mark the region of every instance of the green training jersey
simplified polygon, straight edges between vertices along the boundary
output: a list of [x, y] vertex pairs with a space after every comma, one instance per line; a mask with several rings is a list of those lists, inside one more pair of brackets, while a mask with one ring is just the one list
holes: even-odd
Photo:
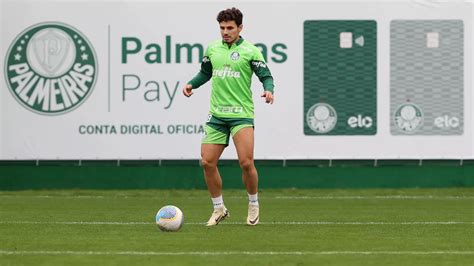
[[228, 118], [254, 118], [254, 105], [252, 95], [251, 86], [252, 74], [255, 73], [263, 85], [265, 91], [269, 91], [273, 93], [274, 84], [273, 79], [260, 50], [254, 45], [241, 38], [230, 46], [221, 40], [217, 40], [209, 44], [207, 48], [202, 62], [200, 72], [189, 82], [195, 90], [212, 78], [212, 88], [210, 104], [210, 114], [217, 117]]

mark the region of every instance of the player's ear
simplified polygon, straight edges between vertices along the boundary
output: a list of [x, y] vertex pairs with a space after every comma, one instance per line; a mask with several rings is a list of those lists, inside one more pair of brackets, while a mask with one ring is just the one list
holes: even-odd
[[243, 24], [242, 24], [238, 26], [238, 31], [241, 32], [243, 28]]

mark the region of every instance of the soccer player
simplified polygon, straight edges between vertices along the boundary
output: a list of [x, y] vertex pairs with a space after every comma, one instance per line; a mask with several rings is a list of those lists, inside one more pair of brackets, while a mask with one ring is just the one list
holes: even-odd
[[273, 104], [273, 91], [274, 85], [273, 78], [266, 64], [262, 54], [258, 48], [240, 36], [243, 27], [242, 22], [243, 16], [240, 10], [236, 8], [230, 8], [219, 12], [217, 18], [220, 27], [221, 39], [211, 42], [207, 48], [201, 66], [200, 72], [184, 86], [183, 93], [186, 97], [190, 97], [196, 89], [212, 78], [212, 88], [209, 114], [205, 128], [205, 135], [202, 141], [201, 149], [202, 165], [204, 170], [205, 180], [212, 199], [214, 210], [206, 226], [214, 226], [229, 216], [229, 212], [225, 206], [222, 195], [222, 180], [217, 167], [218, 161], [222, 153], [229, 143], [230, 136], [232, 136], [242, 171], [242, 177], [249, 199], [247, 225], [257, 225], [259, 221], [258, 186], [258, 175], [254, 163], [254, 107], [251, 88], [252, 73], [256, 74], [263, 85], [264, 91], [261, 97], [265, 98], [266, 103]]

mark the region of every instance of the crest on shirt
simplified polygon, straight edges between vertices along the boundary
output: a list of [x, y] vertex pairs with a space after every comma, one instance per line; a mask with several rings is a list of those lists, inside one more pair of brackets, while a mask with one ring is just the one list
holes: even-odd
[[230, 58], [234, 61], [238, 60], [240, 58], [240, 54], [237, 52], [235, 51], [231, 53]]

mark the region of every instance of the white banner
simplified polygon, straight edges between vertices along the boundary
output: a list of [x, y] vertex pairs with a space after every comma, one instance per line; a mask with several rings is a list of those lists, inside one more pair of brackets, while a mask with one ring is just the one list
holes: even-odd
[[[262, 51], [275, 80], [275, 103], [267, 106], [261, 98], [262, 86], [255, 77], [252, 86], [255, 104], [255, 159], [377, 158], [473, 158], [472, 105], [472, 4], [422, 1], [381, 3], [377, 2], [248, 2], [234, 3], [208, 2], [136, 2], [15, 1], [2, 2], [1, 25], [1, 54], [4, 58], [4, 73], [0, 79], [0, 159], [196, 159], [200, 157], [200, 143], [209, 107], [210, 82], [195, 91], [193, 97], [185, 98], [180, 89], [200, 70], [200, 59], [208, 43], [220, 37], [216, 16], [220, 10], [234, 6], [242, 10], [244, 17], [242, 36], [257, 45]], [[391, 119], [401, 119], [390, 111], [391, 24], [392, 20], [460, 20], [464, 50], [457, 51], [465, 57], [461, 68], [462, 118], [441, 114], [436, 121], [423, 121], [443, 127], [463, 127], [451, 135], [443, 134], [392, 134]], [[329, 135], [318, 132], [305, 133], [310, 116], [304, 108], [305, 86], [304, 68], [305, 64], [305, 21], [324, 21], [340, 21], [362, 20], [375, 21], [376, 31], [376, 91], [375, 114], [365, 116], [354, 113], [342, 125], [352, 128], [374, 127], [369, 134], [343, 134]], [[223, 154], [223, 158], [237, 158], [232, 143]], [[364, 46], [362, 39], [358, 37], [354, 45]], [[412, 109], [404, 109], [408, 117]]]

